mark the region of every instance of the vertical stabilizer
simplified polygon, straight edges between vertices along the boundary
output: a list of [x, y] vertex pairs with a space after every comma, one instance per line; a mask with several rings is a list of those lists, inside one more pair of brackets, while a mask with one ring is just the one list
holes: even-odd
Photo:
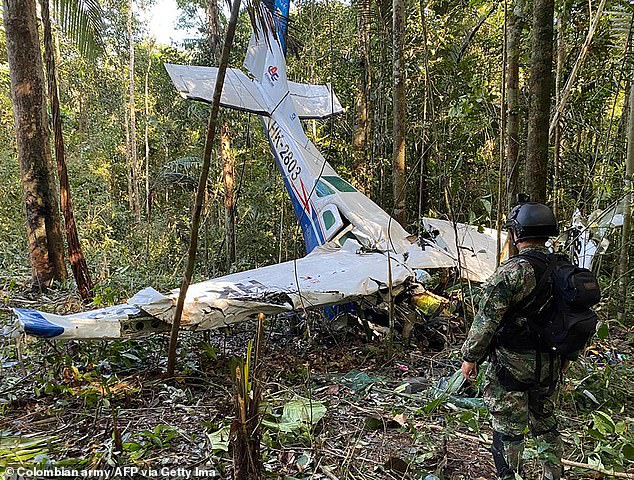
[[285, 58], [280, 41], [280, 35], [271, 33], [269, 25], [273, 25], [271, 14], [265, 7], [262, 7], [262, 17], [271, 22], [263, 27], [260, 23], [261, 19], [256, 16], [254, 31], [249, 42], [244, 65], [259, 83], [265, 95], [270, 101], [270, 106], [275, 108], [288, 93], [289, 89], [287, 79]]
[[288, 31], [288, 27], [290, 4], [290, 0], [265, 0], [263, 2], [272, 14], [276, 29], [277, 34], [279, 38], [283, 54], [286, 56]]

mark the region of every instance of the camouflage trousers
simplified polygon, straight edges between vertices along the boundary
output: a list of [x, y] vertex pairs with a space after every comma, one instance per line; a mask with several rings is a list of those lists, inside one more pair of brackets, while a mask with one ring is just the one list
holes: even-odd
[[524, 434], [527, 426], [538, 443], [543, 471], [543, 480], [560, 480], [562, 471], [561, 460], [563, 446], [554, 414], [553, 393], [549, 387], [537, 388], [526, 391], [509, 391], [500, 384], [494, 363], [490, 363], [486, 374], [487, 381], [484, 391], [484, 399], [492, 418], [492, 426], [494, 431], [492, 451], [499, 480], [515, 480], [517, 474], [521, 477], [524, 442]]

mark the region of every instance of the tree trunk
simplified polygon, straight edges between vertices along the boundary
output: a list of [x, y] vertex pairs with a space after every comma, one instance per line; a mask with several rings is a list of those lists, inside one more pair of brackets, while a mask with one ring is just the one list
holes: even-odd
[[497, 233], [496, 254], [496, 265], [499, 265], [502, 248], [501, 234], [502, 228], [503, 205], [505, 201], [506, 189], [504, 188], [506, 176], [506, 159], [505, 152], [507, 141], [506, 134], [507, 118], [506, 109], [507, 105], [506, 96], [506, 80], [508, 64], [507, 58], [508, 36], [508, 2], [504, 0], [503, 9], [504, 18], [502, 50], [502, 66], [501, 87], [500, 110], [500, 129], [499, 152], [498, 183], [496, 214], [496, 229]]
[[418, 230], [420, 234], [422, 223], [422, 219], [427, 213], [430, 207], [430, 191], [428, 183], [429, 167], [429, 161], [435, 151], [437, 136], [436, 132], [435, 115], [432, 91], [432, 82], [430, 76], [428, 30], [426, 16], [427, 0], [419, 0], [419, 5], [421, 20], [421, 27], [423, 35], [424, 69], [424, 82], [423, 127], [420, 163], [419, 177], [418, 218]]
[[530, 94], [530, 103], [528, 119], [528, 133], [526, 171], [525, 179], [527, 192], [533, 201], [545, 202], [547, 197], [549, 122], [552, 86], [553, 32], [554, 0], [534, 0], [533, 12], [531, 54], [531, 71], [529, 88]]
[[208, 0], [207, 8], [206, 9], [208, 33], [208, 43], [212, 59], [212, 65], [215, 66], [219, 59], [221, 44], [220, 25], [219, 21], [218, 6], [217, 0]]
[[[633, 196], [632, 192], [634, 175], [634, 89], [631, 85], [629, 100], [629, 112], [627, 138], [627, 150], [625, 180], [625, 189], [626, 195], [624, 199], [624, 220], [622, 230], [622, 239], [620, 257], [619, 279], [620, 299], [624, 300], [628, 298], [627, 294], [632, 275], [629, 271], [630, 267], [630, 245], [632, 224], [633, 202]], [[623, 319], [627, 310], [627, 301], [621, 303], [621, 311], [618, 316]]]
[[149, 95], [149, 76], [152, 64], [153, 43], [149, 48], [148, 59], [148, 63], [145, 76], [144, 89], [145, 124], [144, 129], [145, 157], [145, 211], [148, 224], [150, 221], [151, 200], [150, 196], [149, 167], [150, 148], [149, 141], [149, 122], [150, 118]]
[[524, 26], [523, 0], [515, 0], [508, 18], [507, 55], [507, 76], [506, 80], [507, 102], [507, 143], [506, 147], [507, 195], [507, 210], [512, 207], [519, 192], [519, 149], [520, 145], [519, 78], [519, 67], [521, 51], [521, 37]]
[[371, 86], [370, 57], [370, 21], [371, 17], [370, 6], [370, 0], [358, 0], [358, 31], [359, 65], [358, 91], [355, 100], [355, 117], [353, 141], [354, 157], [354, 168], [358, 189], [367, 195], [369, 191], [368, 171], [369, 153], [368, 141], [370, 137], [369, 130], [369, 94]]
[[45, 50], [48, 91], [51, 108], [54, 137], [54, 146], [60, 186], [60, 205], [64, 216], [66, 237], [71, 268], [80, 296], [85, 300], [90, 298], [93, 285], [82, 249], [75, 221], [70, 188], [65, 158], [65, 152], [58, 91], [56, 65], [48, 0], [40, 0], [42, 18], [44, 29], [44, 44]]
[[226, 123], [223, 123], [220, 132], [220, 155], [223, 166], [223, 179], [225, 194], [225, 219], [227, 263], [229, 268], [235, 262], [236, 258], [235, 209], [235, 163], [234, 156], [231, 150], [231, 143], [228, 129]]
[[30, 249], [30, 257], [34, 281], [41, 287], [47, 287], [52, 280], [63, 280], [67, 276], [63, 252], [63, 242], [60, 225], [59, 210], [55, 192], [48, 138], [42, 61], [36, 19], [36, 7], [35, 0], [4, 0], [4, 22], [11, 83], [11, 93], [14, 112], [17, 150], [21, 171], [21, 181], [25, 198], [27, 231]]
[[[226, 255], [227, 269], [236, 261], [236, 213], [235, 204], [236, 200], [235, 185], [235, 159], [231, 151], [231, 140], [229, 134], [229, 129], [226, 120], [224, 117], [220, 129], [220, 140], [219, 155], [223, 170], [223, 180], [225, 199], [224, 203], [225, 209], [225, 233]], [[208, 42], [212, 59], [214, 65], [219, 61], [221, 43], [220, 26], [217, 0], [209, 0], [206, 11], [208, 23]]]
[[[564, 40], [564, 31], [566, 24], [566, 1], [562, 6], [562, 13], [557, 22], [556, 53], [555, 88], [555, 101], [556, 105], [560, 105], [561, 82], [563, 69], [566, 57], [566, 50]], [[558, 118], [554, 125], [554, 153], [553, 200], [553, 211], [556, 217], [559, 217], [560, 212], [561, 192], [560, 186], [561, 180], [561, 126]]]
[[130, 171], [129, 179], [130, 183], [129, 193], [131, 194], [129, 201], [130, 208], [135, 217], [136, 223], [140, 222], [141, 211], [140, 208], [140, 198], [138, 178], [139, 171], [138, 166], [136, 139], [135, 99], [135, 84], [134, 75], [135, 53], [135, 43], [133, 33], [133, 0], [128, 0], [128, 12], [127, 29], [129, 44], [129, 153], [129, 163], [128, 167]]
[[406, 215], [405, 200], [406, 196], [405, 185], [406, 112], [405, 91], [405, 80], [403, 48], [405, 31], [404, 0], [393, 0], [393, 150], [392, 154], [393, 164], [393, 191], [394, 217], [402, 226], [406, 228]]
[[178, 335], [186, 296], [193, 273], [196, 258], [201, 212], [206, 191], [212, 151], [217, 129], [220, 100], [231, 48], [235, 34], [241, 0], [233, 0], [230, 19], [228, 23], [225, 39], [219, 64], [218, 71], [208, 123], [203, 154], [203, 161], [194, 204], [192, 211], [191, 228], [187, 262], [180, 289], [170, 335], [167, 369], [166, 373], [168, 377], [173, 377], [175, 371]]

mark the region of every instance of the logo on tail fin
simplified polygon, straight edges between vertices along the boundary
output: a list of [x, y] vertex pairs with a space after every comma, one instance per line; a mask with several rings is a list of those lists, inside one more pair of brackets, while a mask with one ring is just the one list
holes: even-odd
[[279, 76], [278, 72], [278, 68], [275, 66], [269, 66], [268, 69], [269, 78], [271, 82], [272, 83], [278, 80]]

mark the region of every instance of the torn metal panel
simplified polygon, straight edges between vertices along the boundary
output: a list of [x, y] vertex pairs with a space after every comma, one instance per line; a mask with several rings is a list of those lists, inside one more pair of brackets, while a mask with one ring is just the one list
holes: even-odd
[[128, 304], [123, 304], [86, 312], [63, 316], [26, 309], [14, 309], [22, 331], [28, 335], [47, 338], [72, 339], [121, 338], [121, 322], [139, 314], [140, 310], [136, 307]]
[[[318, 249], [306, 257], [297, 260], [238, 273], [199, 283], [189, 287], [183, 314], [183, 323], [187, 328], [212, 329], [244, 320], [261, 312], [270, 314], [306, 308], [312, 308], [352, 301], [376, 293], [380, 287], [388, 285], [388, 257], [380, 253], [361, 253], [350, 250], [355, 242], [350, 241], [346, 248], [335, 248], [331, 246]], [[167, 301], [162, 299], [158, 308], [152, 303], [145, 304], [134, 303], [150, 314], [170, 323], [173, 316], [178, 290], [173, 290], [170, 296], [172, 305], [166, 309]], [[413, 278], [413, 272], [405, 264], [402, 256], [392, 256], [392, 278], [395, 285], [402, 284], [407, 278]]]
[[[497, 234], [496, 230], [458, 223], [455, 224], [449, 221], [429, 218], [424, 218], [423, 222], [426, 230], [430, 233], [435, 244], [447, 252], [458, 263], [458, 250], [460, 254], [460, 264], [463, 269], [462, 275], [472, 281], [483, 282], [490, 277], [496, 268], [497, 242]], [[501, 242], [506, 242], [506, 233], [502, 232]]]
[[587, 218], [578, 208], [573, 215], [571, 228], [564, 233], [559, 241], [565, 240], [570, 247], [570, 255], [577, 265], [581, 267], [591, 269], [594, 260], [596, 256], [605, 252], [610, 244], [610, 241], [606, 238], [613, 229], [623, 225], [623, 210], [624, 206], [622, 202], [615, 202], [610, 206], [603, 210], [594, 210]]
[[407, 250], [407, 258], [406, 262], [409, 267], [413, 269], [420, 270], [442, 268], [449, 268], [456, 267], [457, 263], [455, 259], [450, 253], [433, 243], [423, 240], [422, 243], [410, 244]]
[[[328, 245], [319, 248], [309, 255], [297, 260], [238, 273], [195, 284], [188, 289], [182, 321], [183, 328], [194, 330], [214, 329], [244, 320], [260, 313], [273, 314], [294, 310], [319, 307], [352, 301], [375, 294], [388, 285], [388, 257], [381, 253], [361, 253], [359, 244], [349, 240], [344, 248]], [[171, 323], [174, 313], [179, 290], [174, 290], [167, 297], [148, 286], [129, 299], [127, 304], [65, 316], [54, 315], [30, 310], [15, 309], [23, 331], [31, 335], [50, 338], [118, 338], [129, 333], [121, 331], [121, 325], [136, 315], [149, 315], [165, 323]], [[412, 270], [406, 265], [403, 256], [392, 254], [390, 258], [393, 285], [397, 286], [414, 277]]]

